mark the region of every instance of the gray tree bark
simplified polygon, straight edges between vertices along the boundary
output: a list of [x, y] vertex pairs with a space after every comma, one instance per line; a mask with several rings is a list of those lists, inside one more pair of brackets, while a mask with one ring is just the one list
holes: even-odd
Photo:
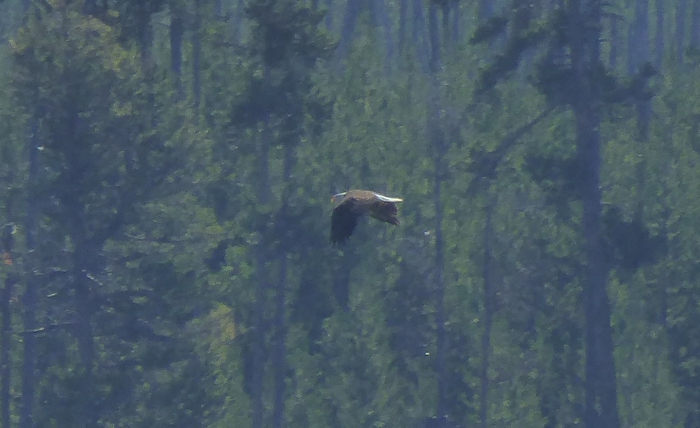
[[423, 0], [412, 0], [412, 30], [411, 35], [414, 48], [417, 59], [422, 66], [427, 71], [430, 67], [430, 47], [428, 42], [428, 38], [426, 35], [426, 23], [422, 1]]
[[36, 262], [36, 241], [35, 237], [38, 225], [39, 207], [36, 192], [39, 172], [38, 157], [39, 146], [38, 125], [37, 121], [33, 121], [30, 127], [28, 154], [28, 181], [27, 204], [25, 222], [25, 239], [27, 251], [27, 257], [25, 261], [25, 291], [22, 299], [23, 307], [23, 342], [24, 346], [23, 353], [21, 404], [19, 427], [24, 428], [34, 428], [33, 418], [34, 414], [35, 395], [36, 339], [33, 332], [36, 328], [37, 295]]
[[491, 267], [492, 259], [491, 247], [492, 235], [492, 223], [493, 211], [495, 204], [495, 198], [490, 195], [486, 195], [485, 223], [483, 233], [483, 258], [482, 272], [484, 308], [483, 319], [483, 326], [481, 346], [481, 371], [480, 375], [481, 379], [479, 412], [481, 425], [482, 428], [488, 428], [488, 403], [489, 381], [488, 373], [490, 358], [490, 343], [494, 310], [494, 288], [492, 282], [492, 271]]
[[609, 268], [604, 257], [602, 229], [602, 195], [600, 183], [600, 171], [602, 160], [601, 137], [600, 132], [602, 109], [602, 91], [599, 81], [591, 70], [595, 70], [595, 64], [600, 62], [600, 41], [602, 6], [598, 0], [575, 0], [567, 3], [567, 15], [577, 24], [569, 30], [572, 69], [576, 85], [580, 90], [572, 105], [575, 117], [577, 155], [583, 169], [580, 179], [583, 205], [582, 228], [586, 259], [584, 288], [586, 361], [585, 366], [585, 412], [584, 419], [586, 428], [616, 428], [620, 426], [618, 413], [613, 342], [610, 321], [610, 307], [606, 287]]
[[656, 8], [656, 23], [655, 46], [655, 65], [657, 69], [661, 69], [663, 62], [665, 43], [665, 16], [664, 11], [665, 9], [664, 4], [665, 4], [664, 0], [656, 0], [655, 4]]
[[183, 14], [179, 7], [172, 1], [170, 10], [171, 14], [171, 19], [169, 35], [170, 35], [171, 59], [171, 71], [173, 74], [173, 78], [178, 95], [181, 99], [183, 95], [182, 84], [182, 44], [184, 31]]
[[628, 37], [628, 53], [627, 70], [628, 74], [632, 74], [636, 73], [643, 62], [648, 60], [649, 54], [648, 10], [649, 0], [637, 0], [635, 4], [635, 17], [633, 23], [630, 27], [630, 31]]
[[683, 63], [685, 56], [685, 45], [686, 41], [685, 30], [687, 10], [687, 0], [679, 0], [676, 13], [675, 43], [676, 53], [676, 58], [678, 63]]
[[[2, 385], [0, 392], [0, 412], [2, 413], [1, 424], [2, 428], [10, 428], [11, 414], [11, 387], [12, 361], [11, 357], [12, 345], [11, 336], [12, 332], [11, 301], [17, 278], [14, 272], [10, 271], [6, 276], [3, 289], [0, 295], [0, 311], [2, 318], [2, 331], [0, 331], [0, 382]], [[10, 222], [3, 227], [2, 236], [2, 246], [3, 258], [2, 263], [9, 266], [13, 263], [14, 241], [14, 230], [15, 226]], [[12, 200], [8, 198], [6, 205], [6, 219], [12, 219]]]
[[692, 4], [691, 18], [690, 39], [690, 44], [693, 48], [698, 49], [700, 48], [700, 1], [694, 0]]
[[443, 205], [441, 193], [443, 178], [445, 171], [446, 150], [443, 131], [440, 121], [440, 98], [439, 87], [436, 74], [440, 65], [440, 41], [438, 22], [438, 7], [434, 2], [430, 2], [428, 11], [429, 15], [428, 26], [431, 53], [429, 67], [431, 75], [432, 89], [428, 107], [428, 122], [429, 135], [434, 164], [434, 185], [433, 194], [435, 210], [435, 286], [436, 324], [436, 350], [435, 371], [437, 379], [437, 394], [436, 417], [439, 428], [445, 428], [447, 412], [447, 356], [446, 317], [444, 301], [445, 297], [444, 264], [444, 238], [442, 226], [443, 218]]
[[385, 68], [389, 74], [390, 73], [396, 49], [394, 41], [391, 20], [387, 12], [387, 8], [384, 0], [368, 0], [370, 3], [370, 10], [375, 26], [383, 30], [385, 55]]
[[194, 5], [192, 33], [192, 47], [193, 53], [192, 64], [193, 78], [192, 82], [193, 100], [193, 108], [196, 116], [198, 118], [201, 101], [201, 92], [202, 88], [201, 75], [201, 57], [202, 53], [201, 38], [201, 0], [194, 0]]
[[275, 394], [273, 414], [273, 428], [284, 428], [286, 377], [287, 368], [286, 363], [286, 335], [287, 331], [286, 320], [286, 293], [288, 277], [287, 273], [288, 265], [288, 260], [285, 252], [280, 258], [280, 277], [276, 291], [275, 338], [275, 351], [273, 355]]
[[361, 12], [366, 0], [348, 0], [346, 3], [345, 11], [343, 15], [343, 22], [339, 41], [336, 50], [336, 54], [339, 61], [343, 61], [349, 53], [355, 31], [355, 28]]

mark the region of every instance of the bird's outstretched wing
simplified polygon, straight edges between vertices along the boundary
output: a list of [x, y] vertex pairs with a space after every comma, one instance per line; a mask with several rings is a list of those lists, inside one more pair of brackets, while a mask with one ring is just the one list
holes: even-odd
[[333, 245], [345, 243], [352, 234], [357, 224], [357, 220], [358, 214], [355, 208], [355, 203], [349, 199], [337, 206], [333, 211], [331, 221], [331, 231], [330, 240]]

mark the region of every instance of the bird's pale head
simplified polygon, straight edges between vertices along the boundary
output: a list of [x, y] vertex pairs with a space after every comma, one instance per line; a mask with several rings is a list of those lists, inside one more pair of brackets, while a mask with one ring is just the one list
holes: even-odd
[[343, 199], [347, 192], [341, 192], [343, 193], [339, 193], [332, 196], [331, 202], [334, 203], [338, 203]]

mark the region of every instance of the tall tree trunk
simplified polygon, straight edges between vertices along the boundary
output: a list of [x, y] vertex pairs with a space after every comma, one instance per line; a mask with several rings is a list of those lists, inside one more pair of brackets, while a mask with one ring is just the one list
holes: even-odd
[[[82, 406], [79, 417], [85, 422], [79, 426], [89, 428], [98, 427], [98, 398], [96, 394], [94, 374], [95, 360], [94, 337], [92, 322], [93, 299], [90, 284], [85, 272], [88, 272], [86, 238], [81, 232], [73, 236], [76, 247], [74, 255], [74, 261], [72, 274], [74, 283], [76, 320], [74, 329], [77, 339], [81, 368], [81, 386]], [[79, 225], [80, 229], [84, 225]]]
[[483, 327], [481, 348], [482, 360], [481, 368], [480, 414], [481, 428], [488, 428], [488, 405], [489, 377], [488, 373], [490, 357], [490, 343], [492, 328], [492, 322], [494, 309], [493, 300], [494, 295], [493, 290], [491, 267], [492, 258], [491, 253], [492, 219], [495, 201], [489, 193], [486, 203], [485, 222], [483, 234], [483, 258], [482, 272], [484, 308], [483, 321]]
[[428, 39], [426, 36], [426, 22], [424, 14], [424, 9], [422, 0], [412, 0], [412, 30], [411, 35], [417, 59], [421, 65], [425, 70], [429, 70], [430, 66], [430, 47], [428, 44]]
[[36, 195], [39, 170], [38, 160], [39, 142], [39, 128], [37, 120], [33, 120], [30, 128], [28, 158], [28, 183], [27, 202], [25, 222], [25, 239], [27, 251], [27, 256], [25, 262], [25, 290], [22, 301], [24, 307], [23, 316], [23, 340], [24, 346], [23, 355], [21, 405], [20, 416], [20, 428], [34, 428], [33, 423], [35, 396], [36, 339], [34, 331], [36, 327], [37, 295], [37, 282], [36, 273], [38, 260], [36, 252], [36, 242], [35, 237], [38, 225], [39, 205]]
[[435, 2], [430, 2], [428, 10], [428, 27], [430, 43], [430, 72], [434, 74], [438, 71], [441, 62], [440, 53], [440, 42], [437, 5]]
[[245, 14], [245, 0], [238, 0], [236, 6], [235, 11], [233, 14], [233, 18], [231, 21], [233, 28], [233, 40], [238, 43], [241, 41], [242, 35], [242, 30]]
[[399, 5], [399, 21], [398, 44], [398, 54], [401, 58], [404, 55], [406, 47], [407, 20], [408, 18], [408, 4], [409, 0], [400, 0]]
[[195, 116], [199, 118], [199, 112], [201, 100], [201, 92], [202, 88], [201, 75], [201, 56], [202, 52], [201, 39], [201, 0], [194, 0], [193, 28], [192, 29], [192, 42], [193, 56], [192, 60], [193, 76], [192, 84], [193, 96], [193, 105]]
[[334, 12], [334, 4], [333, 0], [326, 0], [326, 9], [327, 11], [325, 19], [325, 24], [328, 31], [332, 31], [333, 30], [333, 26], [334, 20], [333, 22]]
[[182, 84], [182, 57], [183, 59], [182, 47], [183, 35], [184, 31], [183, 14], [176, 2], [171, 2], [170, 12], [171, 14], [171, 19], [169, 35], [170, 35], [171, 71], [173, 74], [173, 78], [177, 93], [180, 99], [183, 95]]
[[[444, 160], [441, 153], [435, 153], [434, 197], [436, 230], [435, 235], [435, 270], [436, 292], [436, 364], [435, 370], [437, 378], [437, 405], [436, 414], [441, 428], [445, 428], [445, 424], [447, 412], [447, 371], [446, 362], [447, 358], [446, 317], [444, 301], [445, 297], [444, 266], [444, 239], [442, 227], [443, 213], [443, 206], [441, 194], [442, 177]], [[442, 137], [439, 133], [439, 124], [434, 123], [435, 131], [433, 144], [442, 145]], [[437, 105], [432, 107], [436, 110], [432, 116], [432, 121], [438, 121]], [[436, 149], [442, 151], [442, 146]], [[438, 91], [437, 84], [434, 91]]]
[[[634, 25], [635, 29], [634, 34], [638, 46], [634, 52], [636, 56], [629, 61], [628, 70], [630, 74], [637, 73], [642, 65], [648, 62], [650, 57], [649, 46], [648, 22], [649, 16], [649, 0], [638, 0], [636, 4], [635, 18]], [[652, 116], [652, 104], [650, 100], [636, 100], [638, 139], [638, 148], [643, 156], [649, 138], [649, 126]], [[635, 212], [635, 218], [641, 222], [643, 219], [644, 199], [645, 177], [645, 166], [644, 155], [636, 166], [637, 196], [638, 200]]]
[[439, 67], [440, 59], [439, 30], [438, 26], [437, 5], [433, 2], [429, 2], [429, 31], [431, 46], [430, 65], [432, 93], [429, 99], [429, 107], [428, 125], [431, 147], [430, 147], [434, 160], [434, 188], [433, 192], [435, 211], [435, 242], [436, 334], [436, 354], [435, 371], [437, 379], [437, 397], [436, 416], [439, 428], [445, 428], [447, 412], [447, 360], [446, 319], [444, 302], [445, 296], [444, 269], [444, 239], [442, 227], [443, 217], [443, 205], [441, 191], [444, 171], [445, 151], [443, 130], [440, 121], [440, 87], [438, 83], [436, 74]]
[[477, 13], [479, 21], [483, 22], [493, 16], [494, 6], [494, 2], [490, 0], [478, 0], [478, 9]]
[[280, 264], [280, 277], [276, 293], [275, 335], [275, 352], [273, 356], [273, 363], [275, 379], [275, 394], [273, 416], [273, 428], [281, 428], [285, 426], [284, 422], [285, 408], [285, 385], [287, 368], [286, 365], [286, 317], [285, 312], [287, 280], [288, 259], [286, 253], [281, 255]]
[[[276, 292], [275, 335], [275, 352], [273, 358], [273, 364], [275, 375], [275, 395], [273, 415], [273, 428], [282, 428], [285, 424], [285, 407], [286, 375], [287, 371], [286, 350], [287, 327], [286, 320], [286, 293], [288, 286], [288, 262], [287, 245], [283, 245], [284, 249], [280, 255], [280, 276]], [[295, 162], [295, 144], [287, 143], [284, 148], [284, 169], [283, 174], [285, 182], [284, 187], [285, 196], [281, 207], [283, 231], [293, 226], [287, 223], [288, 209], [286, 202], [290, 193], [292, 180], [292, 173]], [[286, 237], [280, 237], [281, 241], [286, 242]]]
[[387, 12], [387, 8], [384, 0], [366, 0], [370, 2], [370, 12], [373, 18], [374, 23], [377, 28], [383, 28], [385, 56], [385, 69], [388, 75], [391, 71], [391, 68], [396, 49], [394, 44], [392, 27], [391, 26], [391, 20]]
[[452, 39], [455, 43], [459, 43], [461, 36], [461, 12], [460, 3], [457, 1], [452, 1], [452, 25], [451, 27]]
[[450, 18], [451, 6], [451, 2], [445, 1], [441, 7], [442, 19], [443, 41], [446, 50], [450, 48], [451, 44]]
[[[264, 392], [263, 388], [265, 372], [265, 362], [267, 359], [265, 353], [265, 345], [267, 330], [265, 323], [265, 309], [267, 302], [267, 283], [268, 277], [266, 273], [267, 253], [268, 249], [266, 239], [261, 239], [256, 250], [256, 269], [258, 273], [255, 294], [253, 329], [253, 353], [252, 376], [251, 398], [252, 406], [252, 428], [263, 428], [263, 423], [264, 409], [263, 404], [264, 400], [263, 396]], [[266, 199], [267, 192], [262, 192], [260, 198], [261, 201]]]
[[696, 0], [693, 0], [692, 6], [691, 17], [690, 40], [690, 45], [695, 49], [700, 49], [700, 1]]
[[636, 73], [643, 62], [648, 60], [649, 53], [648, 12], [649, 0], [636, 0], [635, 17], [628, 36], [628, 55], [627, 70], [628, 74], [632, 74]]
[[137, 14], [137, 18], [139, 21], [137, 25], [139, 48], [142, 65], [145, 70], [150, 68], [152, 64], [151, 49], [153, 34], [149, 13], [142, 5], [142, 10]]
[[253, 329], [252, 333], [253, 337], [253, 354], [251, 384], [251, 414], [252, 428], [263, 428], [263, 385], [265, 365], [265, 354], [264, 350], [266, 330], [265, 328], [264, 313], [266, 298], [265, 300], [267, 286], [266, 283], [267, 278], [264, 273], [266, 261], [264, 243], [259, 243], [256, 252], [256, 262], [258, 275], [255, 293]]
[[655, 51], [656, 57], [655, 64], [657, 69], [662, 69], [665, 46], [665, 35], [664, 4], [665, 4], [664, 0], [656, 0], [656, 32], [655, 37], [656, 41], [655, 46]]
[[[14, 271], [10, 270], [6, 275], [2, 292], [0, 296], [0, 311], [2, 318], [2, 331], [0, 331], [0, 384], [2, 384], [2, 388], [0, 392], [0, 412], [2, 413], [1, 424], [2, 428], [10, 428], [11, 412], [11, 390], [10, 386], [12, 381], [11, 375], [12, 371], [11, 349], [12, 345], [11, 336], [12, 328], [11, 303], [14, 287], [17, 281]], [[2, 236], [2, 243], [3, 259], [0, 263], [2, 263], [9, 267], [13, 264], [14, 238], [14, 231], [15, 227], [12, 223], [8, 223], [3, 227]], [[12, 203], [11, 199], [7, 201], [7, 214], [6, 219], [12, 219], [12, 214], [11, 209]]]
[[336, 51], [339, 63], [346, 59], [351, 47], [355, 31], [355, 28], [359, 19], [363, 6], [367, 0], [347, 0], [345, 11], [343, 18], [343, 24], [338, 45]]
[[687, 10], [687, 0], [679, 0], [676, 12], [675, 46], [676, 50], [676, 54], [677, 62], [681, 64], [684, 60], [685, 40], [685, 26]]
[[602, 108], [602, 93], [598, 79], [592, 72], [600, 62], [600, 28], [602, 7], [598, 0], [576, 0], [568, 3], [568, 13], [577, 25], [570, 29], [569, 35], [571, 42], [571, 60], [575, 82], [580, 91], [573, 104], [576, 126], [576, 137], [577, 155], [583, 169], [581, 177], [583, 211], [582, 229], [585, 245], [584, 253], [586, 257], [584, 295], [586, 324], [585, 331], [586, 354], [585, 373], [585, 427], [590, 428], [619, 428], [613, 342], [610, 321], [610, 307], [606, 287], [609, 268], [604, 257], [602, 230], [602, 194], [600, 184], [601, 152], [601, 137], [600, 132]]
[[[254, 327], [254, 337], [252, 391], [252, 428], [262, 428], [264, 412], [263, 401], [263, 386], [266, 356], [264, 351], [265, 339], [267, 332], [265, 325], [265, 309], [267, 302], [268, 277], [265, 266], [268, 261], [269, 244], [266, 239], [261, 239], [256, 249], [256, 267], [258, 275], [255, 294]], [[271, 201], [271, 193], [269, 173], [269, 156], [272, 133], [269, 114], [263, 123], [258, 145], [257, 173], [258, 181], [257, 196], [259, 205], [268, 205]], [[270, 82], [270, 67], [265, 65], [263, 81]], [[260, 230], [261, 236], [265, 236], [264, 231]]]
[[609, 62], [609, 66], [611, 70], [615, 70], [618, 64], [619, 48], [619, 42], [618, 42], [620, 34], [619, 27], [619, 18], [614, 15], [610, 17], [610, 39]]
[[93, 15], [97, 10], [96, 0], [85, 0], [83, 6], [83, 13], [87, 15]]

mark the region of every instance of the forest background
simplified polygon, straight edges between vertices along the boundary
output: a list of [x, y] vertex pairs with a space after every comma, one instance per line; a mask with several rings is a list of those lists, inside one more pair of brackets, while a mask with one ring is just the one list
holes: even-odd
[[[483, 0], [468, 2], [453, 0], [4, 0], [0, 2], [0, 226], [0, 316], [0, 427], [560, 427], [700, 427], [700, 222], [700, 134], [700, 0]], [[399, 228], [363, 221], [347, 246], [333, 248], [328, 240], [332, 193], [361, 187], [402, 198]]]

